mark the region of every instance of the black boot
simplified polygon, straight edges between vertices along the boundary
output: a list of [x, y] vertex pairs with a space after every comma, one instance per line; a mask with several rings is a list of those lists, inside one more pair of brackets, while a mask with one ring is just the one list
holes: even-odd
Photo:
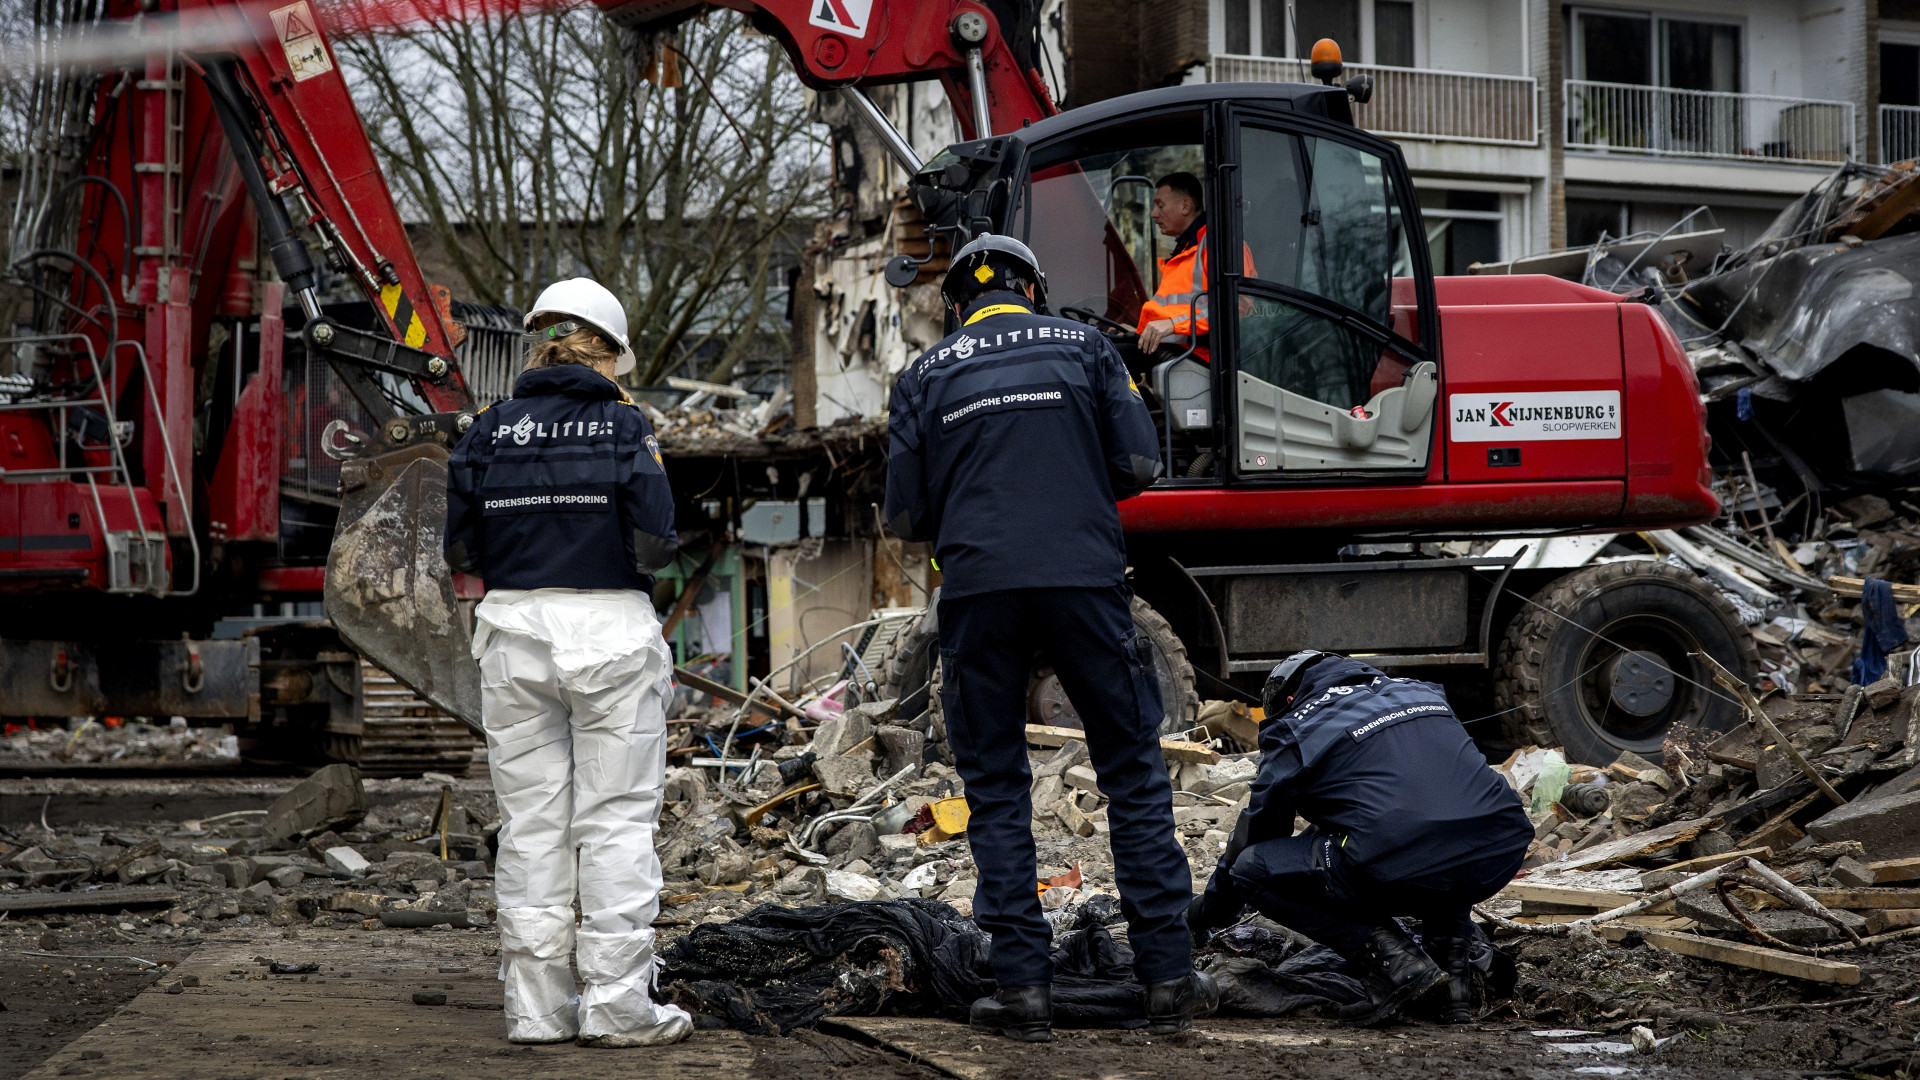
[[1193, 1019], [1210, 1016], [1218, 1007], [1220, 992], [1217, 984], [1209, 974], [1194, 972], [1181, 978], [1147, 984], [1145, 1012], [1148, 1023], [1146, 1029], [1149, 1034], [1170, 1034], [1188, 1028]]
[[1373, 1026], [1393, 1020], [1404, 1006], [1448, 981], [1448, 974], [1432, 961], [1396, 924], [1390, 922], [1374, 929], [1370, 934], [1361, 959], [1367, 969], [1368, 1000], [1344, 1007], [1338, 1012], [1341, 1020], [1361, 1026]]
[[1447, 973], [1449, 982], [1428, 992], [1426, 1001], [1434, 1007], [1436, 1019], [1441, 1023], [1462, 1024], [1471, 1022], [1475, 1013], [1472, 999], [1474, 976], [1471, 954], [1474, 938], [1470, 936], [1449, 936], [1428, 939], [1427, 943], [1436, 964]]
[[1051, 1041], [1051, 1002], [1050, 985], [998, 988], [993, 995], [976, 1000], [970, 1008], [970, 1024], [974, 1027], [986, 1029], [1015, 1040], [1033, 1042]]

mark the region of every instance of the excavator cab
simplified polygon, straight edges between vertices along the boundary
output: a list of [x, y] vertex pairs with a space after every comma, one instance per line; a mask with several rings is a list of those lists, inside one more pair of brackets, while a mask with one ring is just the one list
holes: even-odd
[[[1086, 322], [1110, 336], [1147, 387], [1172, 486], [1264, 485], [1316, 481], [1419, 481], [1432, 465], [1440, 364], [1432, 277], [1410, 178], [1396, 146], [1353, 127], [1345, 89], [1302, 84], [1208, 84], [1149, 92], [1074, 110], [1000, 137], [953, 148], [917, 177], [936, 190], [921, 202], [1026, 241], [1043, 259], [1055, 313]], [[1142, 304], [1151, 296], [1167, 297], [1159, 275], [1173, 244], [1148, 218], [1157, 179], [1182, 170], [1200, 178], [1205, 188], [1204, 274], [1195, 273], [1190, 298], [1197, 334], [1146, 357], [1137, 346]]]

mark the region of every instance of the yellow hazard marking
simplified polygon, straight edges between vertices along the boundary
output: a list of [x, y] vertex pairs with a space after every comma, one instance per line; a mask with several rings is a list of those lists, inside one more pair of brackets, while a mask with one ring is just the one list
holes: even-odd
[[394, 328], [399, 331], [405, 344], [415, 348], [421, 348], [426, 343], [426, 329], [417, 311], [400, 285], [386, 285], [380, 291], [382, 306]]
[[1029, 310], [1020, 305], [1008, 303], [992, 305], [981, 309], [968, 319], [964, 325], [970, 325], [981, 320], [994, 315], [1009, 313], [1032, 314]]
[[992, 269], [986, 265], [982, 265], [973, 273], [977, 281], [984, 283], [992, 279], [993, 275]]

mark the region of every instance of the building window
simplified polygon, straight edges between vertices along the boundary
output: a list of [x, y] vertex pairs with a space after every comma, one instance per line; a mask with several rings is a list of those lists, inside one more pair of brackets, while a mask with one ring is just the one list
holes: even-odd
[[1574, 78], [1593, 82], [1666, 87], [1693, 90], [1735, 92], [1741, 90], [1741, 28], [1737, 25], [1665, 18], [1646, 14], [1578, 10], [1571, 12]]
[[1581, 247], [1599, 242], [1603, 234], [1616, 239], [1629, 234], [1628, 205], [1622, 201], [1568, 198], [1565, 203], [1566, 226], [1565, 241], [1568, 247]]
[[1288, 0], [1261, 0], [1261, 28], [1260, 55], [1278, 57], [1287, 57], [1287, 34]]
[[1246, 55], [1251, 53], [1251, 6], [1254, 0], [1224, 0], [1224, 52], [1235, 55]]
[[1419, 194], [1433, 269], [1436, 275], [1455, 276], [1469, 274], [1472, 264], [1498, 262], [1502, 257], [1501, 231], [1505, 215], [1501, 211], [1501, 195], [1492, 192], [1422, 189]]
[[1360, 52], [1359, 12], [1357, 0], [1294, 0], [1295, 29], [1296, 33], [1295, 51], [1296, 57], [1307, 58], [1315, 42], [1329, 37], [1341, 45], [1343, 51], [1358, 56]]
[[1408, 0], [1374, 0], [1374, 64], [1396, 67], [1413, 67], [1415, 63], [1414, 18], [1414, 4]]
[[1880, 47], [1880, 103], [1889, 105], [1920, 106], [1920, 45], [1881, 41]]

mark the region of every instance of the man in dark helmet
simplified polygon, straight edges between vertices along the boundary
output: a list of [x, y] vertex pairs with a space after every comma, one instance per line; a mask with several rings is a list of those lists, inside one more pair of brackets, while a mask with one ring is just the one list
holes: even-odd
[[1115, 870], [1150, 1032], [1169, 1033], [1210, 1011], [1218, 991], [1193, 971], [1184, 914], [1192, 893], [1189, 869], [1175, 835], [1168, 775], [1158, 740], [1163, 711], [1149, 646], [1132, 625], [1123, 535], [1115, 502], [1143, 491], [1161, 471], [1154, 426], [1119, 356], [1103, 336], [1078, 323], [1040, 315], [1045, 284], [1032, 251], [1011, 238], [986, 233], [955, 253], [942, 289], [961, 326], [900, 373], [891, 398], [887, 513], [889, 529], [905, 539], [933, 541], [944, 581], [938, 609], [944, 723], [972, 812], [967, 833], [979, 875], [974, 920], [990, 934], [997, 991], [973, 1004], [972, 1023], [1021, 1040], [1050, 1039], [1050, 929], [1038, 903], [1025, 727], [1030, 670], [1037, 656], [1052, 665], [1085, 724], [1087, 744], [1109, 811]]
[[[1197, 936], [1232, 923], [1249, 904], [1262, 914], [1339, 952], [1366, 972], [1370, 998], [1343, 1011], [1343, 1019], [1362, 1024], [1384, 1023], [1425, 994], [1445, 1022], [1470, 1021], [1473, 930], [1469, 908], [1498, 892], [1519, 870], [1534, 832], [1515, 791], [1489, 767], [1435, 685], [1393, 677], [1345, 656], [1303, 650], [1275, 666], [1263, 691], [1262, 760], [1249, 800], [1205, 893], [1195, 900], [1189, 920]], [[1396, 916], [1419, 918], [1425, 951], [1394, 921]], [[1312, 827], [1294, 836], [1296, 814]]]
[[[1366, 971], [1370, 998], [1345, 1010], [1341, 1019], [1380, 1025], [1425, 994], [1448, 1023], [1473, 1020], [1473, 905], [1497, 893], [1518, 873], [1534, 832], [1515, 790], [1490, 768], [1434, 683], [1387, 676], [1347, 656], [1308, 650], [1286, 657], [1268, 677], [1263, 700], [1268, 721], [1260, 726], [1260, 774], [1212, 878], [1187, 917], [1197, 937], [1233, 922], [1246, 905], [1334, 950]], [[1418, 917], [1427, 950], [1415, 945], [1393, 917]], [[1294, 837], [1296, 814], [1312, 827]]]

